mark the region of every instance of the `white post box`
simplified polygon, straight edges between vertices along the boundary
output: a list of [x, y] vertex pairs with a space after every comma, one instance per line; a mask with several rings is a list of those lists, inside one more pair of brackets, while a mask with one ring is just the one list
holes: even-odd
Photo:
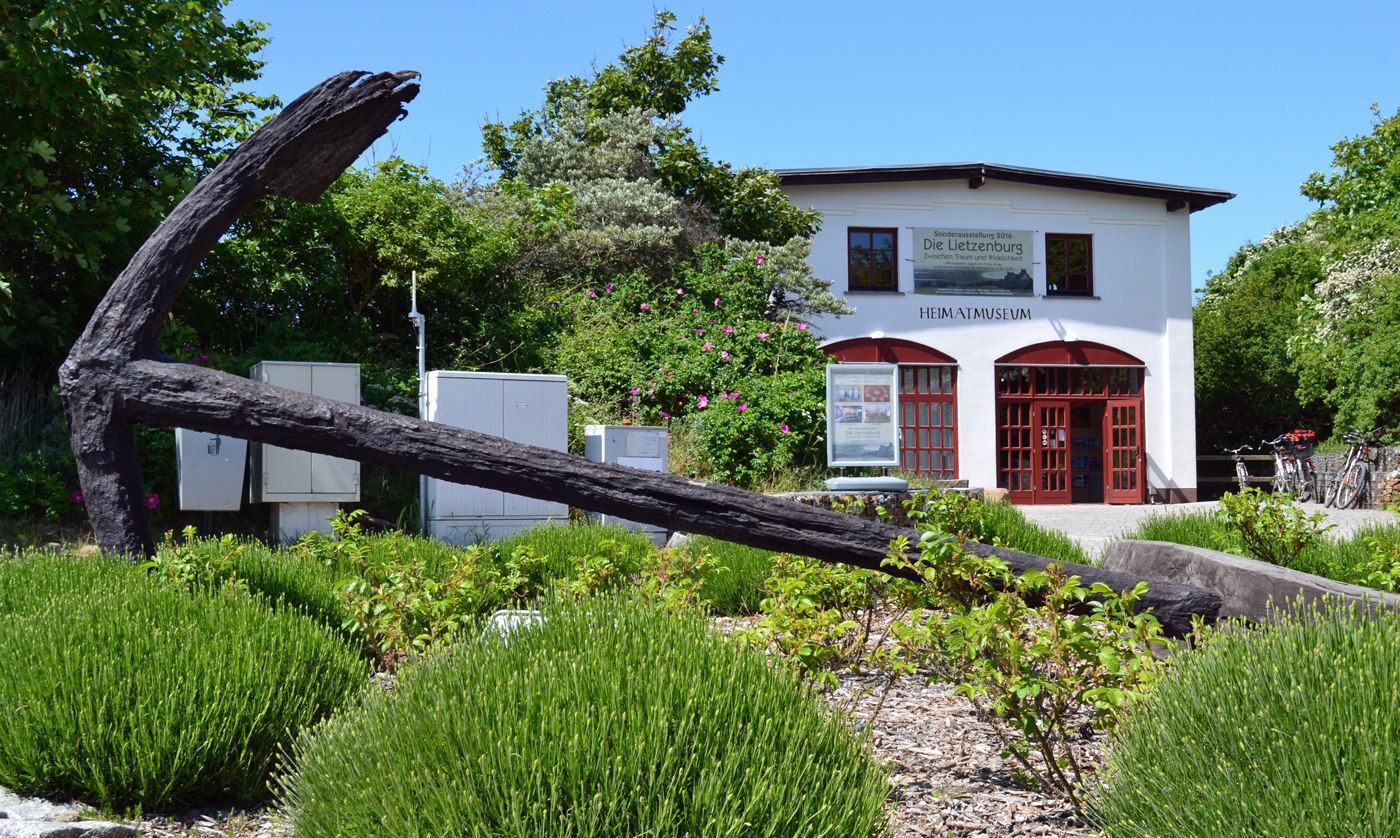
[[[562, 452], [567, 450], [567, 380], [566, 376], [446, 371], [430, 371], [427, 375], [427, 420]], [[424, 480], [423, 500], [430, 535], [454, 544], [466, 544], [504, 535], [548, 521], [568, 522], [568, 507], [564, 504], [435, 479]]]
[[[668, 431], [662, 427], [623, 425], [587, 425], [585, 429], [585, 457], [590, 461], [615, 464], [644, 470], [664, 473], [668, 472]], [[657, 544], [664, 544], [669, 534], [664, 527], [634, 522], [614, 516], [589, 514], [601, 523], [621, 525], [629, 529], [647, 532]]]

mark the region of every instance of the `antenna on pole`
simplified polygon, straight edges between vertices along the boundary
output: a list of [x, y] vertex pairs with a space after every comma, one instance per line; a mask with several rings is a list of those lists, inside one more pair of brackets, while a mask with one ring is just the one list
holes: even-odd
[[[418, 404], [418, 419], [427, 419], [427, 401], [425, 339], [425, 329], [426, 317], [417, 310], [417, 290], [416, 269], [412, 272], [411, 309], [407, 317], [417, 328], [418, 375], [417, 398]], [[420, 476], [420, 532], [426, 534], [427, 530], [427, 512], [426, 508], [427, 494], [427, 476]]]

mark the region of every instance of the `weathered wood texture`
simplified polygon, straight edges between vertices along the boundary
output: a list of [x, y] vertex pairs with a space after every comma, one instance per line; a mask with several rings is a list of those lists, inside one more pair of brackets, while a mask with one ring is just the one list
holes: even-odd
[[[188, 428], [399, 468], [429, 476], [551, 500], [627, 519], [878, 570], [893, 539], [904, 534], [915, 544], [919, 533], [717, 484], [603, 464], [478, 433], [286, 390], [167, 359], [157, 351], [160, 324], [196, 265], [232, 221], [259, 195], [271, 192], [305, 200], [314, 198], [397, 116], [418, 91], [412, 73], [378, 74], [345, 73], [335, 76], [297, 100], [238, 149], [186, 198], [118, 277], [60, 374], [88, 510], [103, 550], [135, 556], [155, 551], [145, 518], [132, 424]], [[1143, 601], [1174, 635], [1189, 630], [1192, 613], [1213, 617], [1221, 601], [1214, 592], [1158, 581]], [[1068, 571], [1120, 590], [1137, 584], [1138, 577], [1070, 564]], [[970, 543], [970, 550], [1003, 556], [1018, 570], [1046, 566], [1046, 558]]]

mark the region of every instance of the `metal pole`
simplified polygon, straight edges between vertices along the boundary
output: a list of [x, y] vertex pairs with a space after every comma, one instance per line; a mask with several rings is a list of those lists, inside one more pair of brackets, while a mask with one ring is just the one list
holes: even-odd
[[[426, 421], [427, 405], [425, 338], [425, 327], [426, 317], [416, 309], [416, 269], [412, 273], [411, 309], [408, 318], [417, 328], [418, 374], [417, 394], [418, 398], [418, 418]], [[419, 513], [420, 534], [427, 534], [427, 476], [419, 475], [419, 491], [420, 508]]]

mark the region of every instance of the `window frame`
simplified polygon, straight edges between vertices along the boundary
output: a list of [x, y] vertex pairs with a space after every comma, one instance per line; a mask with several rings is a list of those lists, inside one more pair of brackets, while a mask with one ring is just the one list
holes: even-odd
[[[899, 285], [898, 228], [853, 226], [847, 228], [847, 290], [861, 292], [897, 293]], [[891, 242], [888, 283], [876, 284], [870, 281], [875, 275], [873, 259], [867, 266], [865, 283], [857, 283], [855, 277], [857, 272], [854, 259], [855, 249], [851, 241], [853, 234], [866, 234], [869, 245], [866, 253], [875, 253], [874, 242], [875, 234], [889, 234]]]
[[[1045, 280], [1046, 284], [1045, 297], [1066, 297], [1095, 298], [1093, 246], [1093, 234], [1069, 233], [1045, 233]], [[1079, 273], [1071, 274], [1068, 263], [1071, 257], [1068, 244], [1082, 242], [1085, 248], [1085, 269], [1083, 273], [1084, 289], [1070, 289], [1070, 277]], [[1063, 258], [1057, 266], [1052, 258], [1051, 249], [1051, 241], [1060, 241], [1067, 244]], [[1060, 287], [1052, 287], [1056, 277], [1061, 279]]]

